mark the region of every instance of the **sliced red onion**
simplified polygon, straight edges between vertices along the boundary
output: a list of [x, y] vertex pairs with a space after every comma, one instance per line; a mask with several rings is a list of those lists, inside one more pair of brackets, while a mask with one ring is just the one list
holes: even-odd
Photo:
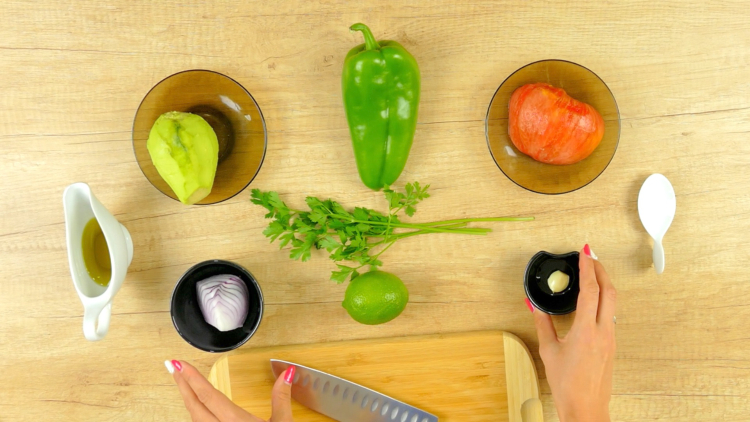
[[199, 306], [206, 322], [220, 331], [230, 331], [242, 326], [248, 314], [249, 293], [245, 282], [237, 276], [227, 274], [213, 276], [201, 281], [196, 284]]

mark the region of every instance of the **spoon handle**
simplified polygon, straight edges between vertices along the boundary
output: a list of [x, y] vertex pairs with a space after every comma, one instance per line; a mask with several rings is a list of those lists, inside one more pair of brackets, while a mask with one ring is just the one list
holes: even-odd
[[658, 275], [659, 274], [663, 273], [665, 266], [665, 256], [663, 247], [660, 241], [655, 241], [653, 249], [653, 257], [654, 267]]

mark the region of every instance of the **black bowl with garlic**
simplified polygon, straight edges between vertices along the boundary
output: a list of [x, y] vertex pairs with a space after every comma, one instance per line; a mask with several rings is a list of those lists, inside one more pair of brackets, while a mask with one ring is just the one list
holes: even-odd
[[579, 291], [579, 252], [571, 252], [564, 254], [554, 254], [544, 251], [540, 251], [532, 257], [527, 266], [524, 278], [524, 287], [528, 298], [537, 309], [552, 315], [561, 315], [573, 312], [576, 308]]

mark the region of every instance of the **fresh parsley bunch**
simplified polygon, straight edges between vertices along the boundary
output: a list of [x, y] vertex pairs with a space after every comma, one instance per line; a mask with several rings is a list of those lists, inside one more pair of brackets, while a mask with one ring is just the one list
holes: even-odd
[[[279, 240], [280, 249], [290, 245], [290, 259], [305, 261], [310, 260], [312, 248], [325, 249], [339, 269], [331, 273], [331, 280], [341, 283], [359, 276], [359, 270], [366, 266], [375, 269], [383, 264], [379, 257], [397, 240], [416, 235], [431, 233], [447, 233], [483, 235], [492, 230], [487, 228], [467, 228], [469, 222], [508, 221], [528, 221], [534, 218], [519, 217], [470, 218], [423, 223], [402, 223], [398, 216], [401, 211], [411, 217], [416, 211], [416, 205], [430, 196], [427, 192], [429, 185], [423, 187], [417, 182], [406, 184], [404, 193], [385, 187], [384, 192], [389, 208], [386, 214], [359, 206], [350, 212], [332, 199], [323, 200], [313, 197], [305, 198], [310, 211], [290, 209], [280, 198], [277, 192], [265, 192], [253, 188], [251, 202], [264, 207], [268, 212], [265, 217], [273, 220], [262, 233], [273, 242]], [[350, 261], [352, 266], [337, 264], [343, 261]]]

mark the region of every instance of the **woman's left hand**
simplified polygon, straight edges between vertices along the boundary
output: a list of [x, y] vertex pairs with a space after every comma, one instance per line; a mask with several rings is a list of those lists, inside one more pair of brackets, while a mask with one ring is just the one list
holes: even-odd
[[[167, 369], [172, 373], [193, 422], [265, 422], [264, 420], [249, 413], [235, 404], [223, 394], [214, 388], [206, 378], [196, 369], [186, 362], [173, 360], [165, 362]], [[268, 422], [293, 422], [291, 406], [291, 383], [294, 378], [295, 367], [291, 366], [276, 380], [272, 390], [272, 415]]]

